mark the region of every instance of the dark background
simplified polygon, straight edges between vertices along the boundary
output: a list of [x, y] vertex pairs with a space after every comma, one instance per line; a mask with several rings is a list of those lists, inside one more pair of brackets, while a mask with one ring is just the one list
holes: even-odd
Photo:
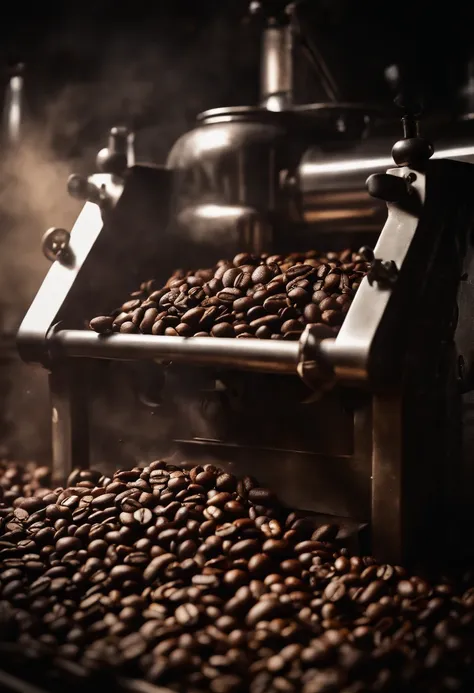
[[[175, 138], [191, 124], [196, 113], [210, 107], [251, 103], [258, 99], [259, 28], [246, 20], [248, 2], [244, 0], [140, 0], [124, 3], [102, 0], [68, 3], [50, 1], [9, 5], [0, 26], [0, 64], [5, 66], [19, 60], [26, 62], [26, 92], [30, 117], [50, 120], [56, 145], [76, 157], [85, 143], [95, 142], [112, 125], [121, 120], [140, 128], [154, 127], [159, 134], [155, 155], [162, 158]], [[417, 1], [411, 3], [340, 0], [307, 0], [304, 10], [307, 23], [340, 86], [344, 99], [392, 104], [393, 95], [384, 78], [384, 68], [397, 62], [424, 96], [427, 113], [452, 110], [457, 102], [457, 94], [466, 77], [466, 63], [474, 44], [471, 33], [473, 14], [469, 2], [432, 3]], [[303, 92], [296, 95], [303, 101], [325, 100], [316, 82], [305, 79]], [[307, 68], [301, 60], [296, 67], [301, 75]]]

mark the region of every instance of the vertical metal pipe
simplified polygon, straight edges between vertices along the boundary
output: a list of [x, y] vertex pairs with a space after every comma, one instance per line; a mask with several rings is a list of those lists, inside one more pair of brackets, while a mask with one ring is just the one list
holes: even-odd
[[52, 415], [52, 469], [53, 477], [56, 483], [65, 484], [73, 468], [87, 468], [89, 464], [89, 434], [88, 405], [86, 387], [88, 375], [84, 372], [85, 364], [79, 360], [74, 363], [68, 362], [61, 362], [55, 365], [50, 374], [50, 384]]
[[6, 90], [4, 111], [3, 116], [3, 131], [5, 142], [10, 145], [18, 144], [20, 136], [22, 119], [24, 79], [22, 73], [22, 66], [20, 65], [11, 76]]
[[261, 65], [261, 101], [263, 106], [270, 110], [279, 111], [290, 106], [292, 102], [293, 81], [292, 68], [292, 31], [291, 22], [283, 26], [275, 24], [271, 24], [265, 28], [263, 35]]

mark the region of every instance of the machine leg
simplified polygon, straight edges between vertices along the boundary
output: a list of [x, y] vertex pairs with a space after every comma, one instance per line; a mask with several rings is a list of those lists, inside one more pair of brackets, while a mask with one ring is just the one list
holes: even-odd
[[377, 395], [373, 397], [372, 418], [373, 422], [372, 461], [372, 551], [378, 560], [399, 564], [403, 560], [402, 491], [402, 465], [403, 441], [401, 421], [402, 414], [400, 396], [390, 395]]
[[372, 442], [373, 438], [372, 433], [372, 397], [368, 396], [357, 405], [354, 411], [354, 463], [359, 471], [358, 477], [360, 481], [357, 491], [366, 511], [363, 517], [357, 518], [364, 523], [364, 531], [359, 533], [359, 550], [363, 553], [370, 553], [371, 548], [367, 528], [370, 524], [371, 508]]
[[56, 483], [64, 484], [73, 468], [87, 468], [89, 464], [89, 432], [86, 387], [87, 379], [85, 375], [86, 363], [79, 361], [70, 360], [66, 363], [56, 363], [50, 375], [50, 384], [52, 411], [52, 473]]

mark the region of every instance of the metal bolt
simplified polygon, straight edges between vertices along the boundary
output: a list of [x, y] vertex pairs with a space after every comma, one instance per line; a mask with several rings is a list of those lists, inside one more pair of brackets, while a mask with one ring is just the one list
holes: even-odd
[[53, 227], [48, 229], [43, 236], [41, 243], [43, 253], [48, 260], [52, 261], [61, 260], [69, 246], [70, 238], [69, 232], [61, 228]]
[[374, 260], [374, 252], [371, 248], [367, 246], [363, 246], [358, 251], [360, 256], [367, 262], [373, 262]]

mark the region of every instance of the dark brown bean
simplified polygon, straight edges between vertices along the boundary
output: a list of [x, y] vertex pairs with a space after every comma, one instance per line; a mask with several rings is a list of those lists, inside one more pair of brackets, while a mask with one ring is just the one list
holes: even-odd
[[175, 615], [177, 622], [184, 626], [194, 626], [198, 623], [200, 616], [200, 612], [198, 608], [194, 603], [190, 603], [180, 605], [176, 610]]
[[112, 317], [106, 316], [98, 316], [90, 321], [89, 325], [91, 329], [100, 334], [108, 334], [112, 332], [114, 320]]

